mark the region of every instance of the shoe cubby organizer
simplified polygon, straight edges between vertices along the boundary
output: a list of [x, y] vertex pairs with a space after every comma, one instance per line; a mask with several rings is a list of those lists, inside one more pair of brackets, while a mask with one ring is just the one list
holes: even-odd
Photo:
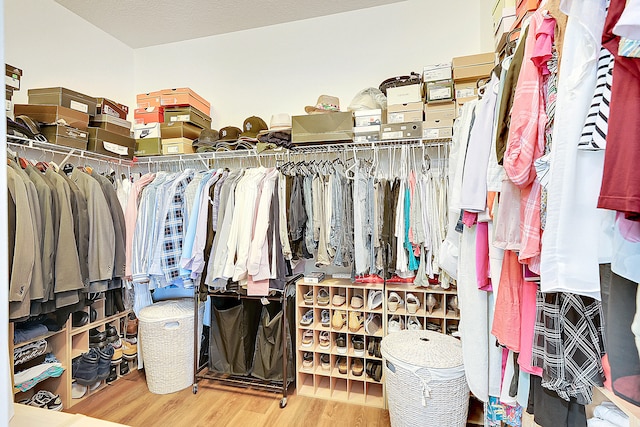
[[[353, 283], [347, 279], [338, 279], [328, 278], [317, 284], [306, 284], [302, 281], [297, 282], [296, 303], [296, 313], [297, 337], [296, 343], [297, 373], [297, 393], [302, 395], [384, 408], [385, 404], [383, 371], [379, 348], [380, 341], [384, 335], [384, 284], [365, 284]], [[369, 300], [375, 300], [378, 304], [374, 309], [369, 306]]]
[[387, 333], [392, 333], [398, 329], [422, 329], [431, 330], [451, 335], [457, 331], [459, 322], [459, 309], [457, 301], [457, 291], [455, 287], [444, 289], [437, 285], [431, 285], [427, 287], [416, 287], [409, 284], [391, 284], [387, 283], [385, 289], [385, 295], [386, 317], [385, 326]]
[[[105, 331], [108, 324], [115, 327], [119, 335], [123, 336], [126, 330], [126, 320], [131, 310], [119, 312], [109, 316], [106, 315], [104, 294], [102, 296], [83, 309], [89, 316], [86, 323], [80, 326], [73, 326], [71, 314], [64, 327], [59, 331], [50, 333], [16, 345], [13, 344], [14, 328], [13, 322], [9, 324], [9, 345], [10, 354], [13, 355], [14, 349], [38, 342], [43, 339], [47, 341], [47, 348], [46, 353], [53, 353], [64, 369], [61, 376], [48, 378], [38, 383], [28, 391], [15, 393], [14, 401], [18, 402], [28, 399], [40, 390], [48, 390], [60, 396], [64, 409], [68, 409], [106, 386], [106, 382], [102, 381], [93, 387], [87, 387], [85, 394], [79, 399], [72, 398], [72, 364], [74, 359], [89, 351], [90, 345], [90, 330], [95, 328], [99, 331]], [[32, 360], [13, 366], [12, 374], [42, 363], [44, 359], [44, 354]], [[127, 360], [129, 371], [136, 369], [137, 365], [137, 359]], [[120, 378], [120, 366], [118, 365], [117, 372]], [[91, 310], [95, 310], [92, 321]]]

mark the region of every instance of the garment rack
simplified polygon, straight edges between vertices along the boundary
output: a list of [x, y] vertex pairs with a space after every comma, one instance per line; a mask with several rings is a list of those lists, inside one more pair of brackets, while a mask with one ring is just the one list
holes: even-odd
[[252, 296], [244, 295], [234, 292], [207, 292], [207, 296], [230, 298], [241, 300], [261, 300], [276, 301], [281, 303], [283, 313], [281, 325], [283, 333], [282, 347], [283, 361], [283, 382], [264, 380], [247, 376], [224, 374], [207, 371], [201, 374], [208, 366], [199, 364], [199, 356], [198, 345], [200, 341], [199, 330], [199, 286], [194, 286], [194, 371], [192, 391], [195, 395], [198, 391], [198, 382], [203, 379], [216, 381], [226, 385], [244, 388], [252, 388], [277, 393], [283, 393], [280, 402], [280, 408], [286, 407], [290, 385], [295, 381], [288, 378], [288, 367], [289, 363], [287, 340], [289, 324], [287, 314], [287, 301], [291, 296], [287, 295], [287, 288], [301, 278], [303, 274], [297, 274], [287, 280], [283, 291], [277, 295], [261, 296]]

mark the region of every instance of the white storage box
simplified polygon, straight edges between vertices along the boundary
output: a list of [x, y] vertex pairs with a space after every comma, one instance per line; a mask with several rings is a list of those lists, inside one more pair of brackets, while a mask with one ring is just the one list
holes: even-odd
[[[179, 299], [157, 302], [140, 310], [138, 338], [146, 374], [146, 380], [150, 392], [157, 394], [166, 394], [179, 391], [192, 385], [194, 372], [194, 303], [193, 299]], [[204, 304], [200, 304], [198, 317], [199, 321], [199, 337], [202, 333], [202, 321], [204, 314]]]
[[453, 337], [436, 332], [428, 331], [405, 330], [389, 335], [382, 340], [381, 346], [391, 425], [395, 427], [406, 426], [435, 426], [462, 427], [466, 426], [468, 412], [469, 392], [463, 364], [461, 342]]

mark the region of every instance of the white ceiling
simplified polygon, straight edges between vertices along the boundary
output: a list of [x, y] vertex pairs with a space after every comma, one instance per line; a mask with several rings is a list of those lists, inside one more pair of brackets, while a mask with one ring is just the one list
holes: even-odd
[[[399, 2], [404, 0], [180, 0], [55, 0], [59, 4], [133, 48], [138, 48], [192, 39], [328, 15]], [[337, 28], [326, 31], [341, 31]]]

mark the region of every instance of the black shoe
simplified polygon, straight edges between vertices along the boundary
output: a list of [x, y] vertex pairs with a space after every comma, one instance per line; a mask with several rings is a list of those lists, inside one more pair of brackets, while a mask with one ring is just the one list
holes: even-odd
[[116, 289], [113, 291], [114, 299], [114, 304], [117, 312], [124, 312], [125, 310], [123, 299], [122, 290], [123, 292], [122, 288], [118, 288], [120, 289]]
[[112, 325], [106, 325], [106, 328], [107, 342], [112, 343], [117, 341], [119, 337], [118, 334], [117, 329]]
[[72, 376], [79, 385], [89, 386], [95, 383], [98, 377], [98, 367], [100, 356], [97, 350], [92, 348], [88, 352], [83, 354], [74, 361], [72, 365]]
[[89, 320], [89, 315], [87, 312], [81, 311], [77, 311], [72, 313], [72, 326], [75, 327], [79, 327], [83, 326], [87, 324]]
[[114, 349], [111, 344], [107, 344], [104, 349], [99, 349], [97, 352], [99, 356], [97, 375], [98, 375], [98, 381], [104, 380], [109, 376], [110, 370], [111, 361], [114, 353]]
[[90, 322], [95, 322], [97, 319], [97, 311], [91, 305], [90, 307]]
[[117, 373], [117, 367], [115, 366], [111, 366], [109, 374], [107, 378], [106, 379], [106, 383], [108, 384], [116, 380], [118, 376]]
[[120, 365], [120, 374], [121, 376], [125, 375], [129, 373], [129, 367], [128, 362], [123, 360], [121, 364]]

